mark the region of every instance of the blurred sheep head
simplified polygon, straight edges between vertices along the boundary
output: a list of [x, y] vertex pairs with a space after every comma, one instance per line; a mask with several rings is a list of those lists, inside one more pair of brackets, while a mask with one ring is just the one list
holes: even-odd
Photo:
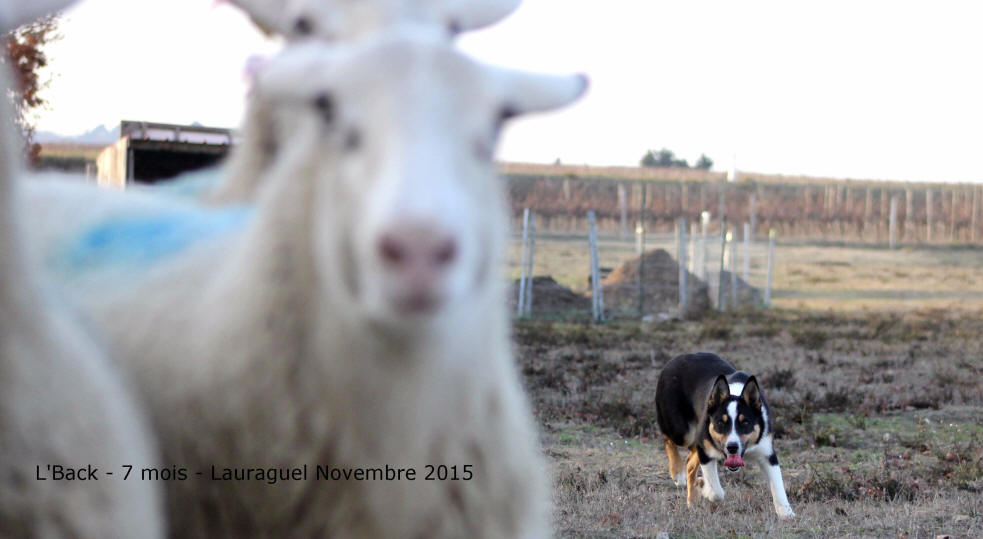
[[255, 136], [248, 151], [267, 152], [261, 186], [265, 190], [286, 174], [294, 181], [312, 181], [313, 253], [319, 279], [332, 298], [344, 297], [363, 318], [386, 325], [427, 323], [470, 307], [484, 293], [499, 301], [500, 259], [508, 226], [504, 184], [498, 179], [493, 160], [502, 123], [518, 115], [557, 108], [575, 101], [587, 89], [585, 76], [533, 74], [480, 64], [456, 51], [447, 41], [427, 33], [402, 32], [357, 44], [333, 46], [312, 42], [291, 47], [272, 60], [257, 81], [246, 126]]
[[515, 10], [521, 0], [288, 0], [284, 1], [262, 0], [228, 0], [242, 9], [266, 32], [283, 36], [290, 41], [313, 39], [333, 41], [358, 38], [376, 31], [407, 23], [425, 25], [451, 36], [463, 31], [480, 28], [497, 22]]

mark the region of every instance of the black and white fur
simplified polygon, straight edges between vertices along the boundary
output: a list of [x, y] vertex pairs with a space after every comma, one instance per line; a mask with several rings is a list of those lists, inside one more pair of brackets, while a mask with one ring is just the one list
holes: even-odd
[[[755, 377], [736, 369], [718, 356], [708, 353], [680, 355], [669, 362], [660, 375], [657, 386], [656, 400], [658, 423], [665, 438], [672, 479], [681, 487], [684, 481], [687, 486], [687, 504], [692, 505], [696, 486], [696, 469], [700, 469], [703, 477], [702, 496], [716, 502], [724, 497], [717, 470], [717, 462], [724, 462], [728, 455], [736, 455], [754, 462], [762, 471], [769, 484], [775, 509], [779, 517], [793, 517], [794, 513], [787, 498], [777, 456], [774, 449], [769, 409]], [[686, 461], [685, 473], [680, 465]]]

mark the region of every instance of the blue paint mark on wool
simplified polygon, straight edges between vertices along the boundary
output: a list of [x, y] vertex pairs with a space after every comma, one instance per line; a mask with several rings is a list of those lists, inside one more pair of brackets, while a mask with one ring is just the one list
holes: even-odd
[[219, 210], [182, 210], [156, 214], [115, 217], [99, 223], [87, 229], [63, 251], [63, 261], [69, 268], [78, 269], [94, 268], [112, 264], [147, 265], [180, 252], [198, 242], [240, 229], [250, 218], [252, 210], [244, 208]]
[[151, 188], [154, 192], [179, 198], [192, 199], [199, 199], [206, 193], [215, 189], [223, 178], [222, 169], [216, 166], [184, 173], [170, 180], [156, 184]]

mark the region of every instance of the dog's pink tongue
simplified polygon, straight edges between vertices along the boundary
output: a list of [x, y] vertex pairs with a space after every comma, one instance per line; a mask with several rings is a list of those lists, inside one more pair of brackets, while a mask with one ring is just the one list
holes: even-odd
[[743, 467], [744, 463], [743, 459], [738, 455], [728, 455], [725, 460], [724, 465], [728, 467]]

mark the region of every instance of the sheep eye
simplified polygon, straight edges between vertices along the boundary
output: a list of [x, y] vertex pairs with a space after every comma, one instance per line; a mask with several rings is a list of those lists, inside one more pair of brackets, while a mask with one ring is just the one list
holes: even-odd
[[355, 150], [361, 147], [362, 143], [362, 137], [360, 131], [356, 129], [349, 129], [345, 137], [344, 146], [346, 150], [351, 151]]
[[294, 24], [294, 32], [298, 35], [303, 36], [307, 36], [313, 33], [313, 25], [310, 19], [302, 16], [297, 18]]
[[335, 118], [335, 109], [333, 100], [329, 94], [325, 93], [321, 93], [316, 96], [314, 100], [314, 105], [326, 123], [332, 123]]
[[518, 115], [518, 110], [514, 106], [510, 105], [505, 105], [499, 112], [498, 123], [500, 124]]
[[499, 110], [497, 118], [495, 120], [493, 131], [493, 137], [497, 139], [504, 122], [518, 115], [518, 112], [516, 108], [510, 105], [505, 105]]

